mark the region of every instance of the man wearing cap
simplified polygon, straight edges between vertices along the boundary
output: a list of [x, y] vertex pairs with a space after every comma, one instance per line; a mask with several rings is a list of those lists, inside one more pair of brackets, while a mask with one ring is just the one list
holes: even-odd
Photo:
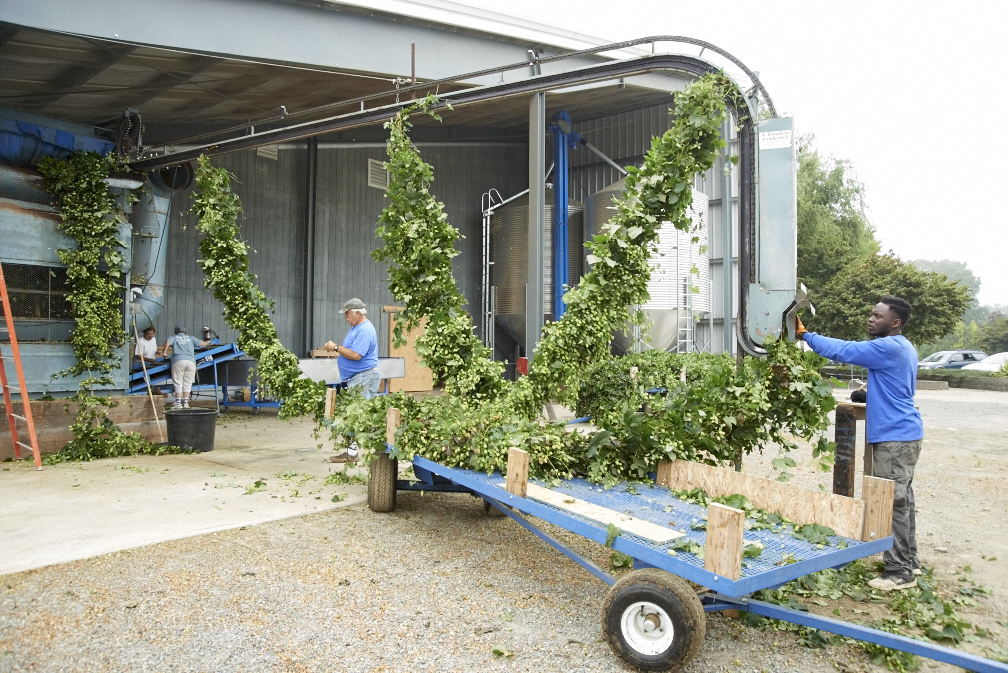
[[[341, 309], [350, 328], [342, 344], [338, 346], [331, 340], [325, 343], [326, 350], [338, 352], [337, 363], [343, 384], [348, 388], [360, 388], [362, 396], [367, 400], [377, 396], [380, 380], [377, 351], [377, 335], [375, 329], [366, 316], [366, 306], [359, 298], [353, 298], [344, 303]], [[330, 459], [334, 462], [357, 462], [356, 444], [354, 442], [348, 451]]]
[[196, 367], [195, 349], [207, 345], [210, 341], [201, 341], [187, 335], [184, 327], [176, 326], [174, 336], [168, 338], [161, 351], [166, 358], [171, 352], [171, 368], [175, 399], [172, 409], [189, 408], [189, 400], [193, 383], [195, 379]]
[[349, 388], [360, 387], [364, 399], [371, 399], [377, 395], [380, 379], [377, 351], [377, 335], [374, 327], [367, 317], [366, 305], [359, 299], [353, 298], [343, 304], [342, 311], [350, 329], [341, 346], [337, 346], [332, 340], [326, 343], [325, 348], [330, 351], [335, 350], [338, 354], [337, 363], [343, 383]]

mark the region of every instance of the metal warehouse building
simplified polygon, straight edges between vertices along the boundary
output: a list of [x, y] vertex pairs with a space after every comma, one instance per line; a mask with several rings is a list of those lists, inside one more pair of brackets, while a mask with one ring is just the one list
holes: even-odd
[[[348, 297], [361, 297], [371, 308], [391, 304], [386, 267], [370, 259], [386, 182], [383, 123], [413, 98], [435, 92], [455, 108], [442, 111], [443, 123], [417, 118], [413, 139], [436, 173], [432, 191], [463, 236], [454, 268], [477, 332], [503, 361], [528, 353], [550, 313], [552, 188], [559, 181], [554, 145], [561, 111], [571, 119], [570, 134], [583, 140], [570, 149], [566, 182], [571, 204], [571, 285], [576, 284], [585, 234], [591, 227], [592, 197], [621, 179], [620, 166], [640, 164], [653, 138], [669, 128], [672, 94], [703, 72], [724, 68], [750, 97], [750, 109], [776, 113], [753, 72], [711, 44], [660, 36], [612, 46], [583, 35], [446, 2], [411, 0], [297, 2], [293, 0], [181, 0], [168, 7], [145, 0], [42, 0], [5, 4], [0, 16], [0, 135], [20, 151], [9, 150], [0, 173], [0, 254], [10, 285], [19, 273], [59, 270], [55, 251], [64, 241], [33, 165], [42, 156], [93, 143], [130, 152], [135, 170], [151, 173], [163, 198], [147, 214], [162, 226], [145, 231], [134, 211], [130, 272], [145, 282], [141, 322], [150, 319], [164, 336], [176, 325], [214, 328], [224, 342], [236, 338], [223, 324], [220, 306], [203, 287], [186, 164], [203, 153], [233, 173], [243, 204], [242, 234], [252, 245], [251, 270], [276, 308], [274, 319], [282, 342], [301, 357], [330, 338], [339, 342], [348, 328], [338, 309]], [[679, 316], [657, 347], [720, 352], [759, 330], [746, 314], [748, 284], [759, 284], [758, 235], [745, 226], [757, 221], [758, 193], [752, 178], [755, 130], [727, 124], [728, 153], [743, 159], [726, 174], [723, 159], [695, 184], [710, 249], [690, 248], [685, 279], [672, 273], [668, 295]], [[77, 388], [72, 380], [49, 380], [74, 357], [64, 341], [71, 325], [59, 305], [61, 289], [51, 281], [40, 290], [49, 306], [18, 318], [23, 357], [33, 391], [57, 393]], [[525, 277], [502, 261], [497, 221], [523, 207]], [[505, 325], [498, 289], [527, 285], [518, 310], [526, 331]], [[375, 319], [382, 356], [388, 350], [387, 321]], [[792, 268], [791, 287], [774, 288], [768, 295], [794, 297]], [[682, 242], [669, 241], [669, 250], [686, 255]], [[743, 243], [743, 276], [739, 275], [739, 242]], [[748, 330], [735, 330], [740, 310]]]

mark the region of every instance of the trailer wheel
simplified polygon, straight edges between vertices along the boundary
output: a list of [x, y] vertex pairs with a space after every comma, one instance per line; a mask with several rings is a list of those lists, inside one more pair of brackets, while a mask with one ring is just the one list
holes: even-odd
[[398, 461], [389, 457], [387, 453], [381, 452], [374, 455], [369, 466], [369, 473], [367, 499], [369, 508], [375, 512], [390, 512], [394, 510], [396, 503], [396, 482], [398, 470]]
[[628, 573], [609, 590], [603, 609], [603, 633], [612, 650], [625, 661], [638, 668], [650, 671], [679, 671], [696, 656], [705, 639], [706, 619], [702, 605], [696, 593], [683, 579], [653, 567]]
[[491, 518], [500, 518], [508, 516], [499, 509], [493, 505], [487, 500], [483, 498], [483, 507], [485, 515]]

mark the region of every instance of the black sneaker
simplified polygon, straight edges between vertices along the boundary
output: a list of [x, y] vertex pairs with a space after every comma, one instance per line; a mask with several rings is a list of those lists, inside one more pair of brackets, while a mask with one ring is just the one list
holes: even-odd
[[911, 588], [917, 586], [917, 581], [912, 571], [895, 571], [893, 572], [885, 572], [883, 575], [868, 582], [869, 586], [877, 590], [886, 592]]

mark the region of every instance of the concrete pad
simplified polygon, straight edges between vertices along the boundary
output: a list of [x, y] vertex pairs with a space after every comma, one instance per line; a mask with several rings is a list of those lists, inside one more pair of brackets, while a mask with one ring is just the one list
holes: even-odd
[[949, 389], [949, 385], [947, 381], [918, 379], [916, 384], [918, 390], [945, 390]]
[[[324, 484], [327, 476], [344, 468], [328, 461], [332, 449], [318, 449], [311, 421], [282, 422], [271, 416], [234, 414], [218, 424], [214, 451], [200, 454], [115, 458], [83, 463], [61, 463], [36, 471], [31, 461], [5, 462], [0, 466], [0, 575], [165, 541], [321, 511], [366, 501], [366, 485]], [[364, 468], [354, 468], [348, 474], [366, 476]], [[332, 501], [334, 495], [346, 496], [338, 502]], [[265, 482], [257, 491], [255, 481]]]

